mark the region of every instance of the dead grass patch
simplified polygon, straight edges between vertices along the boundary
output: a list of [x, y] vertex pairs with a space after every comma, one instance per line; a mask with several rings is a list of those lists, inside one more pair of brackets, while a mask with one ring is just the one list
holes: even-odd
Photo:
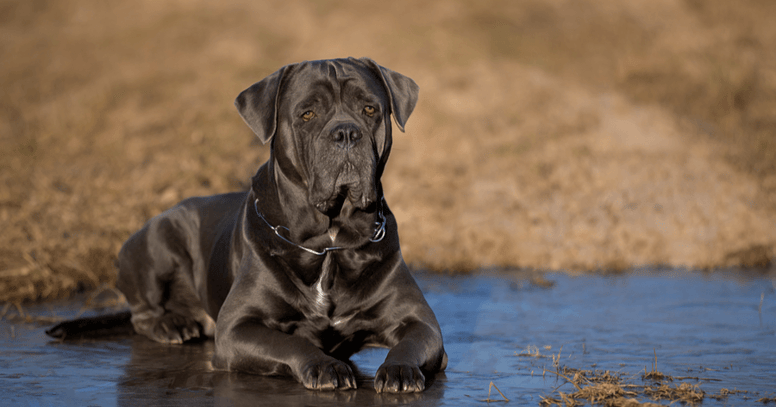
[[[576, 392], [568, 393], [558, 392], [558, 397], [546, 397], [542, 399], [542, 405], [560, 405], [573, 406], [578, 404], [582, 401], [607, 406], [652, 406], [657, 404], [638, 401], [637, 397], [647, 398], [656, 401], [666, 400], [675, 401], [690, 405], [699, 405], [703, 400], [705, 393], [697, 384], [683, 383], [673, 386], [667, 383], [675, 380], [696, 379], [700, 378], [676, 378], [658, 371], [657, 366], [657, 356], [655, 351], [651, 369], [648, 373], [645, 366], [645, 372], [641, 376], [642, 381], [648, 381], [652, 384], [633, 384], [631, 378], [617, 372], [574, 369], [554, 363], [556, 370], [550, 372], [572, 384], [576, 388]], [[725, 395], [734, 393], [726, 390]]]
[[700, 389], [698, 384], [681, 383], [681, 384], [674, 386], [664, 384], [654, 387], [650, 386], [644, 387], [644, 394], [655, 400], [663, 400], [680, 401], [683, 403], [693, 405], [701, 403], [706, 393]]
[[[572, 384], [577, 390], [571, 393], [557, 392], [558, 396], [547, 396], [542, 399], [541, 405], [561, 405], [572, 406], [587, 403], [594, 405], [615, 406], [654, 406], [659, 404], [638, 401], [637, 397], [646, 398], [655, 401], [668, 400], [681, 402], [685, 404], [694, 405], [701, 403], [705, 395], [698, 384], [681, 383], [675, 386], [660, 383], [649, 385], [643, 385], [630, 383], [630, 379], [622, 374], [607, 371], [581, 370], [564, 366], [552, 373]], [[674, 381], [672, 377], [652, 370], [649, 380]]]
[[621, 271], [635, 266], [656, 265], [711, 268], [731, 266], [772, 267], [776, 232], [771, 226], [776, 218], [776, 142], [774, 56], [776, 29], [771, 20], [775, 5], [756, 0], [731, 3], [723, 0], [666, 2], [641, 1], [431, 1], [420, 4], [403, 0], [386, 3], [379, 13], [361, 1], [346, 0], [333, 7], [297, 1], [265, 1], [97, 3], [88, 1], [42, 2], [9, 0], [0, 2], [0, 211], [0, 302], [51, 299], [113, 283], [115, 255], [123, 241], [150, 218], [185, 197], [240, 190], [268, 155], [233, 109], [232, 100], [244, 88], [285, 64], [307, 59], [365, 55], [418, 81], [422, 97], [405, 133], [396, 132], [392, 157], [385, 174], [385, 192], [398, 220], [404, 257], [415, 268], [466, 271], [480, 267]]
[[[640, 376], [642, 382], [648, 382], [644, 384], [634, 383], [634, 375], [626, 375], [620, 372], [578, 369], [555, 365], [556, 371], [544, 371], [553, 374], [573, 385], [576, 391], [564, 392], [557, 390], [551, 395], [543, 397], [540, 404], [546, 406], [553, 405], [574, 406], [582, 404], [601, 405], [609, 407], [648, 406], [663, 405], [650, 402], [670, 401], [672, 405], [676, 402], [692, 406], [701, 405], [705, 397], [721, 400], [725, 400], [731, 395], [741, 395], [748, 400], [749, 391], [723, 388], [716, 394], [708, 394], [700, 388], [702, 382], [713, 380], [708, 378], [676, 376], [668, 375], [657, 370], [657, 358], [656, 353], [650, 371], [645, 370]], [[769, 403], [776, 400], [768, 397], [760, 397], [757, 402]], [[690, 380], [698, 383], [683, 382], [676, 384], [672, 382]], [[640, 401], [646, 399], [652, 401]]]

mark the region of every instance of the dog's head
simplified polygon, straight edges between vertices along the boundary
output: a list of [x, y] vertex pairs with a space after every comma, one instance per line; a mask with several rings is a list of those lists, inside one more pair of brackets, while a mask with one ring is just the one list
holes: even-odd
[[381, 190], [379, 180], [392, 147], [390, 116], [392, 112], [398, 127], [402, 130], [417, 101], [418, 87], [410, 78], [382, 67], [367, 58], [357, 59], [349, 58], [304, 62], [286, 66], [242, 92], [234, 102], [241, 116], [263, 143], [272, 140], [272, 156], [289, 179], [299, 182], [307, 188], [307, 201], [320, 212], [326, 213], [342, 205], [346, 198], [356, 208], [364, 209], [380, 199]]

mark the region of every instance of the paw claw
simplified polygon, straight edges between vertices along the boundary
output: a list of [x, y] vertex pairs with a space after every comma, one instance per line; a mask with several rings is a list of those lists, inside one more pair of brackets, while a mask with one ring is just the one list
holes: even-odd
[[356, 388], [356, 382], [354, 374], [347, 364], [339, 360], [333, 358], [330, 358], [310, 363], [305, 368], [302, 374], [302, 379], [299, 381], [307, 388], [313, 390], [343, 390]]
[[414, 366], [398, 364], [383, 364], [378, 370], [375, 376], [374, 385], [375, 389], [378, 393], [387, 392], [399, 393], [420, 392], [425, 389], [425, 378], [418, 366]]

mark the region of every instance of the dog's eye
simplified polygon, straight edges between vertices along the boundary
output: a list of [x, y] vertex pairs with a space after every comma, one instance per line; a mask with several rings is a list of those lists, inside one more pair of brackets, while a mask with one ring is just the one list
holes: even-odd
[[373, 116], [375, 112], [375, 108], [371, 106], [366, 106], [364, 109], [364, 113], [368, 116]]
[[306, 111], [301, 116], [304, 121], [308, 121], [312, 119], [316, 116], [314, 112], [310, 111]]

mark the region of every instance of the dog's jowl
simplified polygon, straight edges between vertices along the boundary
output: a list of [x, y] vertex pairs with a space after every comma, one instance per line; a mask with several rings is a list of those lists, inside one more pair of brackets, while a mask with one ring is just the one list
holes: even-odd
[[118, 287], [129, 300], [135, 331], [162, 343], [179, 343], [202, 336], [215, 337], [214, 368], [270, 375], [291, 375], [309, 389], [348, 389], [357, 387], [354, 375], [346, 361], [353, 353], [370, 346], [391, 348], [375, 375], [374, 385], [377, 392], [416, 392], [425, 389], [425, 375], [445, 369], [447, 360], [438, 323], [401, 256], [396, 221], [384, 197], [381, 179], [392, 145], [391, 113], [401, 131], [416, 103], [419, 89], [410, 78], [382, 67], [371, 60], [352, 58], [306, 62], [286, 66], [240, 93], [235, 102], [240, 115], [262, 141], [271, 145], [270, 159], [255, 173], [250, 191], [187, 199], [151, 220], [125, 243], [119, 255]]

